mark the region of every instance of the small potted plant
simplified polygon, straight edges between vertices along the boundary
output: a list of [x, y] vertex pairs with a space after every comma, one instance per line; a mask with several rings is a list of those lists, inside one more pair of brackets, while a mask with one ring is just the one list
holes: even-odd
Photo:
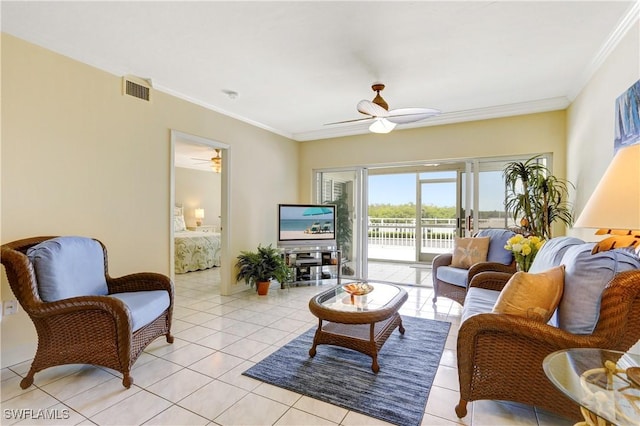
[[280, 252], [271, 246], [263, 246], [259, 245], [256, 251], [241, 251], [237, 258], [236, 266], [238, 270], [236, 279], [239, 281], [243, 280], [252, 287], [256, 287], [259, 295], [267, 295], [271, 279], [274, 279], [281, 283], [285, 282], [288, 277], [289, 270]]

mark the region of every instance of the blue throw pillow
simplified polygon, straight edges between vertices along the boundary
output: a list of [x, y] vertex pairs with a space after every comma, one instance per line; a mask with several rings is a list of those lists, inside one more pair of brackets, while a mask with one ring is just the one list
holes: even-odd
[[565, 278], [564, 293], [558, 308], [558, 327], [574, 334], [592, 334], [598, 320], [602, 292], [610, 280], [617, 274], [621, 272], [640, 268], [640, 260], [636, 254], [631, 251], [618, 249], [591, 254], [595, 243], [586, 243], [569, 247], [564, 254], [562, 262], [565, 266]]
[[548, 270], [560, 265], [563, 257], [568, 248], [572, 246], [584, 244], [583, 240], [573, 237], [568, 237], [564, 236], [550, 239], [551, 240], [546, 241], [536, 256], [529, 270], [530, 273], [540, 273]]
[[90, 238], [82, 237], [57, 237], [43, 242], [28, 249], [27, 254], [34, 267], [40, 298], [44, 301], [50, 302], [78, 296], [95, 295], [106, 295], [108, 291], [106, 282], [103, 249], [99, 242]]
[[515, 235], [513, 231], [505, 229], [482, 229], [477, 233], [476, 237], [490, 237], [489, 247], [487, 255], [487, 261], [500, 263], [506, 265], [513, 263], [513, 255], [511, 251], [505, 249], [504, 247], [509, 239]]

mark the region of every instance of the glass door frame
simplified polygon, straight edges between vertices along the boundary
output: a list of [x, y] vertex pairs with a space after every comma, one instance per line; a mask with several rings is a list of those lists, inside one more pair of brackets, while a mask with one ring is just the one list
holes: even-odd
[[367, 208], [368, 204], [368, 171], [366, 167], [347, 167], [342, 168], [313, 169], [312, 190], [313, 203], [323, 203], [323, 188], [322, 184], [324, 174], [333, 173], [341, 173], [348, 172], [353, 173], [355, 178], [353, 188], [354, 206], [353, 216], [352, 220], [355, 238], [352, 238], [352, 247], [355, 254], [353, 260], [354, 277], [358, 279], [367, 279], [368, 245], [368, 224], [367, 220], [368, 216]]
[[[423, 192], [424, 185], [444, 183], [455, 183], [455, 195], [456, 227], [455, 236], [460, 236], [462, 228], [462, 220], [460, 216], [460, 211], [462, 204], [461, 196], [462, 192], [461, 187], [461, 163], [450, 163], [447, 167], [435, 170], [427, 170], [416, 173], [416, 235], [420, 235], [420, 242], [416, 241], [415, 254], [416, 261], [420, 263], [430, 262], [437, 253], [422, 252], [423, 247], [422, 240], [423, 230], [422, 222]], [[455, 177], [446, 177], [430, 178], [422, 177], [421, 174], [431, 172], [455, 172]]]

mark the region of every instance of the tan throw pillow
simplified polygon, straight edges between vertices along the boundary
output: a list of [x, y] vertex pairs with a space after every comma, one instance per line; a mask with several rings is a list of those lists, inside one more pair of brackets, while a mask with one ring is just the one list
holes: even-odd
[[501, 292], [493, 308], [493, 312], [520, 316], [548, 323], [558, 305], [562, 296], [564, 285], [564, 264], [540, 273], [516, 272], [507, 283]]
[[481, 237], [465, 238], [455, 237], [454, 242], [454, 249], [451, 266], [458, 268], [468, 269], [475, 263], [486, 261], [488, 250], [490, 237]]

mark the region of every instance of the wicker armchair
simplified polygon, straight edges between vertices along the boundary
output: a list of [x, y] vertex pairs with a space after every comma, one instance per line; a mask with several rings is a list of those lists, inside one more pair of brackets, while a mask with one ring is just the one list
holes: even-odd
[[[28, 374], [20, 383], [21, 388], [26, 389], [33, 383], [35, 373], [53, 366], [68, 364], [88, 364], [99, 365], [119, 371], [123, 376], [123, 386], [129, 388], [133, 382], [130, 372], [133, 365], [146, 346], [158, 337], [164, 335], [168, 343], [173, 343], [173, 337], [170, 333], [174, 295], [173, 285], [169, 277], [154, 273], [138, 273], [116, 278], [110, 277], [108, 273], [107, 251], [103, 244], [95, 239], [102, 247], [105, 277], [108, 295], [79, 296], [48, 302], [41, 298], [40, 289], [33, 263], [26, 254], [28, 249], [56, 237], [35, 237], [11, 242], [1, 246], [1, 262], [5, 267], [10, 286], [19, 303], [34, 323], [38, 337], [37, 350]], [[139, 292], [149, 291], [149, 295], [163, 293], [152, 290], [163, 290], [168, 292], [168, 308], [159, 307], [165, 311], [137, 329], [132, 308], [120, 299], [133, 294], [134, 299], [140, 296]], [[103, 260], [97, 259], [98, 265]]]
[[[461, 324], [458, 335], [457, 348], [460, 400], [455, 410], [459, 418], [467, 414], [467, 402], [484, 399], [509, 400], [536, 406], [573, 420], [582, 419], [578, 405], [569, 399], [548, 380], [543, 370], [542, 363], [545, 357], [555, 351], [568, 348], [589, 347], [626, 351], [640, 339], [640, 269], [618, 273], [606, 286], [602, 294], [598, 321], [592, 334], [584, 335], [573, 334], [550, 325], [525, 318], [510, 315], [487, 313], [470, 316]], [[501, 291], [511, 274], [486, 272], [476, 276], [469, 286]]]
[[[450, 267], [453, 257], [453, 253], [445, 253], [437, 255], [432, 262], [432, 276], [434, 291], [433, 303], [435, 304], [439, 296], [445, 297], [453, 300], [463, 305], [466, 296], [468, 285], [476, 274], [487, 271], [494, 271], [512, 274], [516, 272], [516, 267], [515, 262], [511, 253], [504, 249], [507, 240], [516, 234], [511, 230], [487, 228], [480, 231], [474, 236], [479, 237], [490, 237], [489, 250], [487, 261], [474, 264], [467, 271]], [[447, 269], [451, 272], [456, 271], [457, 273], [450, 278], [453, 282], [447, 281], [439, 270], [443, 271]], [[460, 273], [464, 274], [464, 278], [460, 279]]]

